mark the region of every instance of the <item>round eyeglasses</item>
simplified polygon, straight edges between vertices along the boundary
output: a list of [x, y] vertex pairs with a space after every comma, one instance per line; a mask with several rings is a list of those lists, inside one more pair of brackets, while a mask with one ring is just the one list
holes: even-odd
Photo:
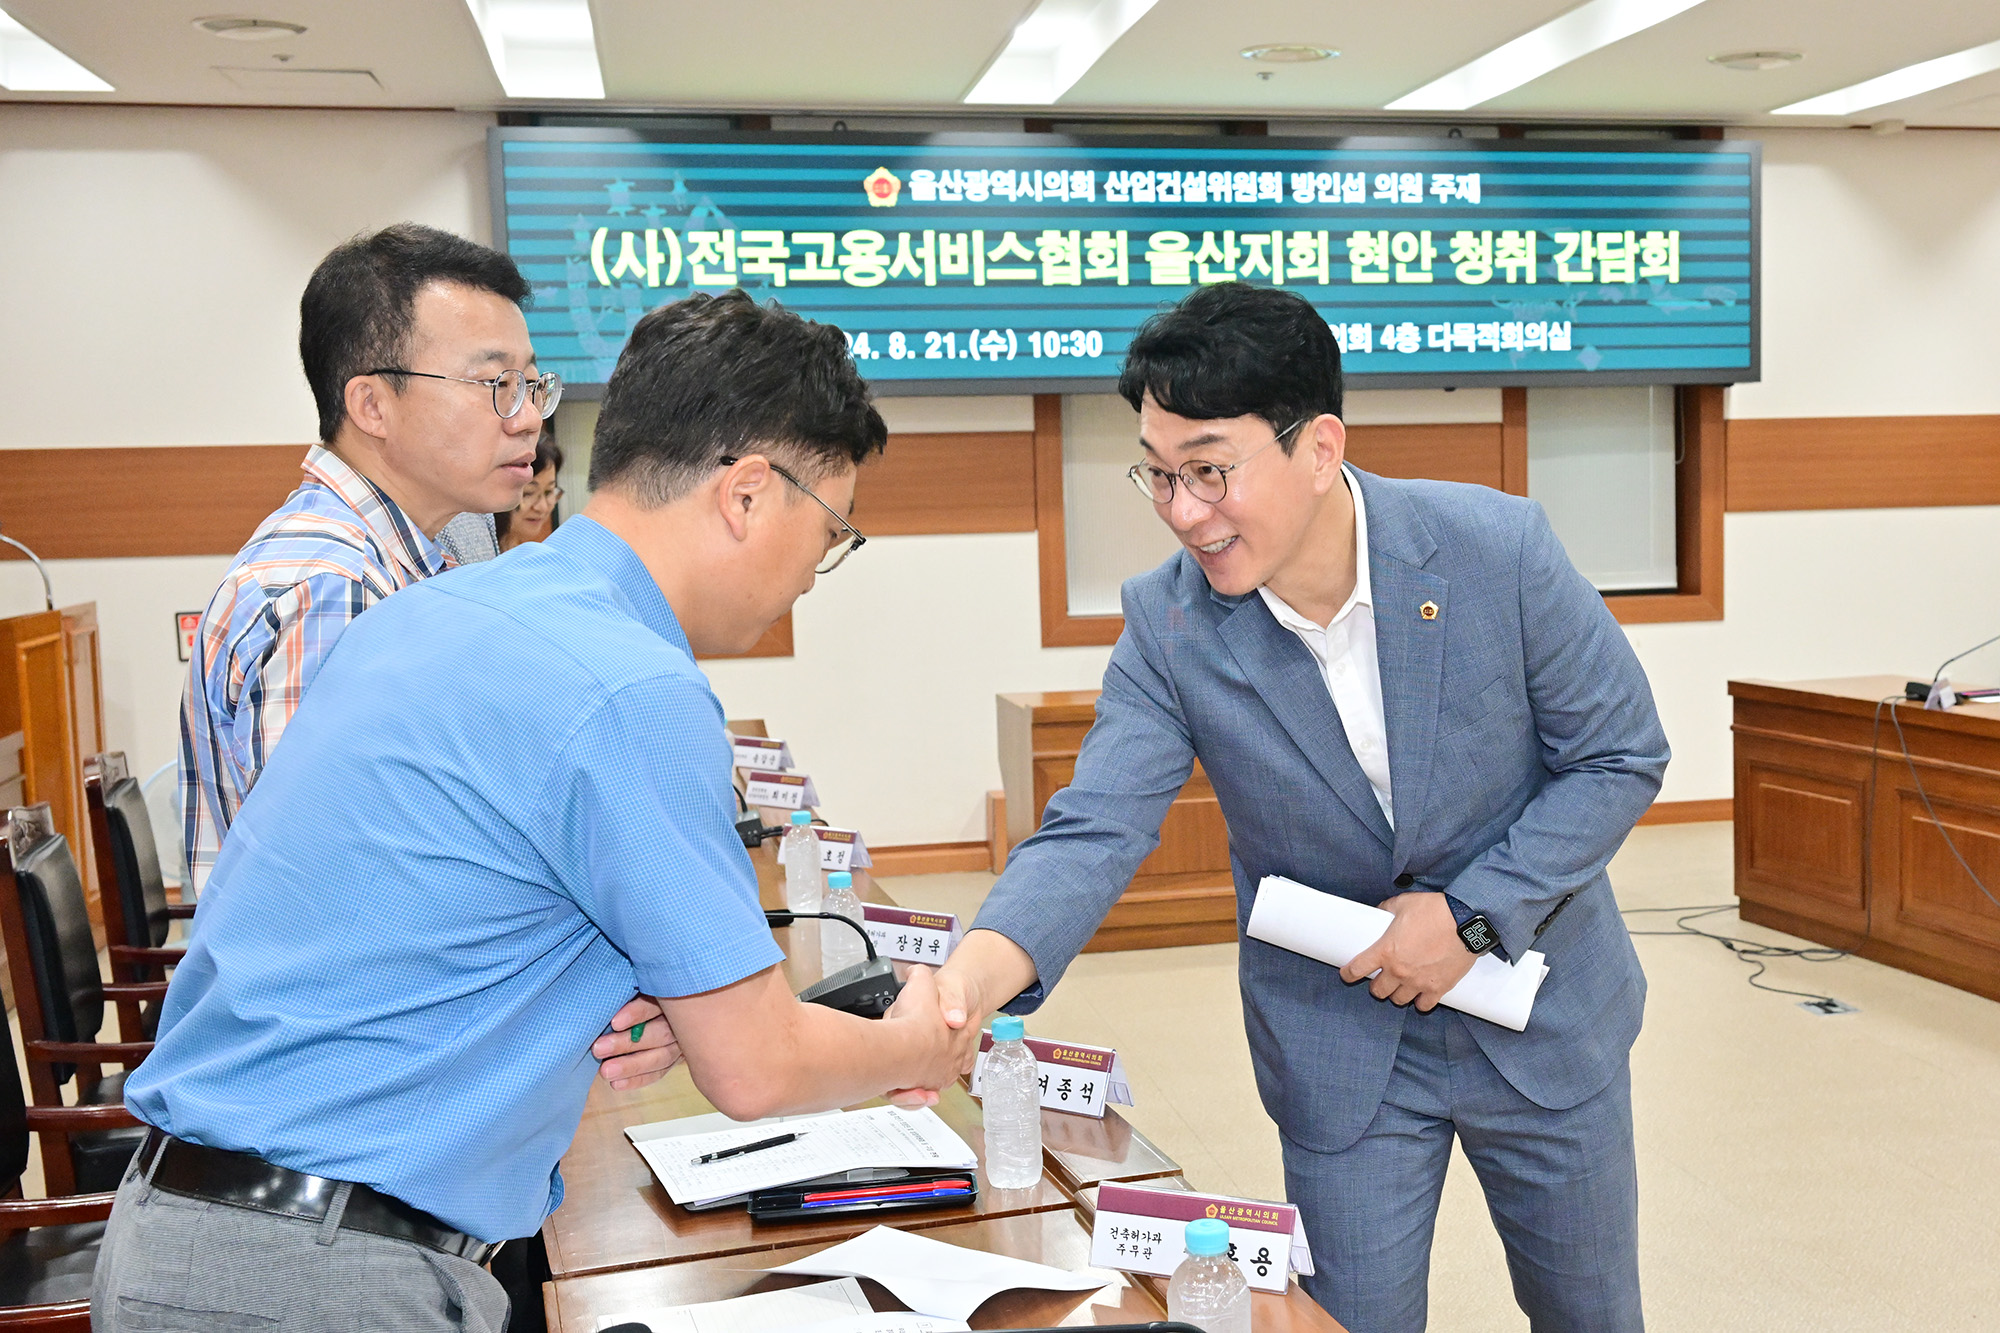
[[365, 374], [408, 376], [477, 385], [490, 389], [495, 413], [502, 419], [512, 419], [526, 403], [532, 403], [540, 417], [545, 420], [551, 416], [560, 401], [563, 386], [560, 377], [553, 372], [546, 372], [532, 379], [520, 370], [509, 369], [490, 379], [477, 379], [414, 371], [400, 368], [382, 367], [370, 371]]
[[1184, 486], [1190, 495], [1207, 504], [1218, 504], [1226, 497], [1229, 475], [1259, 454], [1279, 444], [1311, 418], [1302, 418], [1274, 436], [1272, 441], [1231, 464], [1222, 465], [1200, 460], [1190, 460], [1174, 471], [1148, 463], [1136, 464], [1126, 473], [1139, 491], [1157, 505], [1172, 502], [1177, 485]]

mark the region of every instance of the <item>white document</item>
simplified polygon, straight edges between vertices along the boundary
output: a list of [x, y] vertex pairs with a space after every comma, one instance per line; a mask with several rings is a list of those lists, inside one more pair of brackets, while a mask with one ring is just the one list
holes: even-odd
[[[756, 1191], [857, 1169], [905, 1167], [970, 1169], [978, 1165], [974, 1151], [931, 1110], [881, 1107], [806, 1118], [778, 1127], [767, 1123], [740, 1125], [710, 1133], [634, 1139], [634, 1144], [675, 1203], [691, 1207]], [[693, 1164], [701, 1155], [774, 1137], [775, 1133], [796, 1132], [801, 1137], [788, 1144], [702, 1165]]]
[[[1315, 890], [1280, 876], [1267, 876], [1260, 882], [1246, 932], [1250, 937], [1341, 968], [1384, 935], [1393, 917], [1389, 911]], [[1489, 953], [1478, 957], [1471, 971], [1441, 999], [1442, 1004], [1519, 1032], [1526, 1029], [1534, 999], [1549, 969], [1542, 953], [1528, 950], [1512, 966]]]
[[963, 1321], [916, 1314], [911, 1312], [877, 1312], [866, 1315], [855, 1315], [796, 1328], [790, 1333], [969, 1333], [969, 1326]]
[[596, 1328], [600, 1330], [631, 1322], [646, 1324], [656, 1333], [773, 1333], [798, 1327], [876, 1318], [858, 1282], [848, 1279], [700, 1304], [642, 1309], [599, 1317]]
[[1005, 1256], [959, 1247], [916, 1234], [878, 1225], [862, 1235], [771, 1271], [778, 1273], [866, 1277], [876, 1280], [917, 1313], [964, 1321], [984, 1302], [1002, 1291], [1025, 1288], [1068, 1291], [1095, 1291], [1112, 1279], [1095, 1270], [1076, 1273]]

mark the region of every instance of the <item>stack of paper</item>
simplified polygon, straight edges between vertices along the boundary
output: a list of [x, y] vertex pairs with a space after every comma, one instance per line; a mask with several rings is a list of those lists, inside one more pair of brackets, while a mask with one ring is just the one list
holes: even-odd
[[[1260, 882], [1246, 932], [1251, 937], [1341, 968], [1380, 938], [1394, 918], [1389, 911], [1310, 888], [1280, 876], [1267, 876]], [[1489, 953], [1478, 957], [1471, 971], [1441, 999], [1442, 1004], [1517, 1031], [1525, 1030], [1536, 993], [1549, 970], [1542, 954], [1528, 950], [1513, 967]]]
[[[891, 1168], [975, 1169], [975, 1152], [931, 1110], [881, 1107], [790, 1120], [777, 1129], [767, 1121], [703, 1133], [640, 1137], [650, 1126], [629, 1131], [635, 1145], [674, 1202], [693, 1209], [763, 1190], [851, 1171]], [[791, 1143], [700, 1165], [695, 1160], [706, 1154], [761, 1141], [789, 1131], [800, 1136]]]
[[848, 1279], [700, 1304], [635, 1310], [600, 1317], [596, 1325], [599, 1330], [634, 1322], [649, 1326], [653, 1333], [777, 1333], [778, 1329], [801, 1333], [965, 1333], [964, 1322], [899, 1312], [874, 1313], [857, 1281]]
[[769, 1270], [775, 1273], [867, 1277], [881, 1284], [917, 1313], [964, 1321], [985, 1301], [1003, 1291], [1024, 1288], [1065, 1291], [1094, 1291], [1112, 1280], [1108, 1274], [1092, 1271], [1075, 1273], [1011, 1257], [955, 1246], [918, 1234], [877, 1226], [864, 1234], [803, 1259]]

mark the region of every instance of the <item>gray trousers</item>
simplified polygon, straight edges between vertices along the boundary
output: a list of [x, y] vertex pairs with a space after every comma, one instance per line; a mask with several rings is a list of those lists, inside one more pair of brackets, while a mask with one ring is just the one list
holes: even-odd
[[499, 1283], [478, 1264], [412, 1243], [339, 1228], [336, 1213], [319, 1223], [173, 1195], [152, 1187], [135, 1162], [120, 1186], [95, 1269], [91, 1324], [96, 1333], [171, 1330], [339, 1330], [343, 1333], [444, 1330], [501, 1333], [507, 1325], [509, 1302]]
[[1382, 1106], [1362, 1138], [1340, 1153], [1322, 1153], [1282, 1140], [1288, 1195], [1301, 1209], [1318, 1274], [1301, 1280], [1308, 1293], [1353, 1333], [1419, 1333], [1426, 1325], [1431, 1243], [1455, 1133], [1474, 1167], [1507, 1254], [1515, 1298], [1536, 1333], [1639, 1333], [1643, 1329], [1637, 1257], [1637, 1186], [1628, 1069], [1588, 1101], [1567, 1111], [1551, 1111], [1531, 1103], [1498, 1073], [1466, 1029], [1471, 1020], [1440, 1007], [1428, 1015], [1410, 1013]]

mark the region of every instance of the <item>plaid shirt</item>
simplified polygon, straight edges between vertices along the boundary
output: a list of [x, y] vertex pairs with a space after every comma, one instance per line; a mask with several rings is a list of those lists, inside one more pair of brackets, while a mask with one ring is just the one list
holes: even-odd
[[305, 481], [256, 531], [237, 556], [203, 616], [184, 700], [180, 770], [191, 884], [197, 892], [205, 885], [223, 838], [325, 657], [354, 618], [391, 593], [447, 569], [455, 562], [411, 523], [387, 495], [329, 450], [314, 445], [303, 462]]

